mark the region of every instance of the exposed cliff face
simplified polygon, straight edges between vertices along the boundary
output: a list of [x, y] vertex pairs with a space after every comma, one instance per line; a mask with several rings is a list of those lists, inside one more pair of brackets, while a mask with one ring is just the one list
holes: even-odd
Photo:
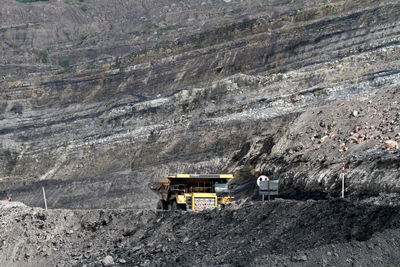
[[[2, 189], [31, 205], [40, 205], [40, 185], [46, 185], [50, 205], [54, 207], [145, 207], [151, 205], [154, 196], [147, 189], [147, 182], [163, 175], [181, 172], [209, 172], [236, 171], [240, 176], [253, 178], [260, 172], [282, 180], [288, 195], [292, 189], [334, 192], [342, 161], [349, 166], [348, 184], [350, 189], [377, 191], [382, 190], [399, 191], [399, 150], [381, 150], [385, 137], [395, 139], [399, 130], [400, 33], [400, 5], [395, 1], [244, 1], [199, 2], [195, 1], [86, 1], [90, 8], [85, 12], [78, 1], [73, 4], [55, 1], [25, 4], [7, 0], [1, 11], [1, 38], [8, 41], [1, 44], [0, 116], [1, 160]], [[349, 137], [358, 133], [356, 140]]]

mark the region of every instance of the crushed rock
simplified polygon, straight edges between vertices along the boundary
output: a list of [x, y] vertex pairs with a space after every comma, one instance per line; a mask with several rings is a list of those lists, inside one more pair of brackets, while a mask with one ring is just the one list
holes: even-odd
[[[10, 266], [100, 266], [125, 265], [129, 266], [154, 265], [158, 266], [201, 265], [209, 266], [222, 265], [244, 265], [248, 266], [267, 265], [271, 263], [276, 266], [314, 266], [318, 265], [341, 266], [352, 264], [364, 266], [383, 265], [399, 266], [400, 262], [398, 251], [400, 247], [400, 202], [398, 197], [391, 194], [383, 194], [370, 200], [354, 201], [335, 199], [325, 200], [299, 201], [278, 199], [271, 201], [242, 201], [240, 207], [194, 213], [190, 212], [143, 210], [44, 210], [25, 206], [18, 203], [0, 203], [0, 222], [5, 222], [6, 227], [0, 228], [0, 260]], [[73, 230], [73, 234], [68, 234], [68, 230]]]

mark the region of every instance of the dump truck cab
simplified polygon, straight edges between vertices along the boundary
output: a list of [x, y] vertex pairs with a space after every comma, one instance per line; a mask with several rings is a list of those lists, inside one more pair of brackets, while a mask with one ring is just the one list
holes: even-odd
[[178, 174], [173, 176], [169, 176], [165, 178], [158, 179], [158, 181], [149, 184], [150, 189], [159, 194], [160, 199], [157, 205], [157, 209], [170, 210], [188, 210], [199, 211], [209, 209], [213, 209], [217, 207], [223, 207], [229, 204], [233, 197], [230, 194], [228, 187], [228, 181], [234, 177], [230, 174]]

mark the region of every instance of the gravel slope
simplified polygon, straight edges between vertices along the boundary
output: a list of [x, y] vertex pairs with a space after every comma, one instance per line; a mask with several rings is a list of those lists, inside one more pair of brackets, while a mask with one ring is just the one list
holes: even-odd
[[377, 265], [397, 266], [400, 262], [400, 257], [397, 252], [400, 248], [400, 208], [398, 195], [383, 195], [358, 202], [336, 199], [317, 201], [307, 201], [277, 200], [269, 202], [242, 202], [229, 209], [197, 213], [144, 210], [51, 210], [47, 211], [37, 208], [30, 208], [22, 204], [14, 202], [0, 204], [1, 241], [0, 252], [1, 261], [13, 266], [101, 266], [106, 256], [111, 256], [117, 266], [151, 266], [224, 265], [235, 266], [252, 265], [295, 266], [313, 266], [317, 265], [330, 266], [372, 266]]

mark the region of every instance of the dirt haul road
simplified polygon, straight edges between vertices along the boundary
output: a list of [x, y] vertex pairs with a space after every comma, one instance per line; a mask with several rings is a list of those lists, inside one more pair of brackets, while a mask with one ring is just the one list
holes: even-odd
[[0, 203], [0, 260], [3, 266], [172, 266], [204, 265], [247, 266], [251, 265], [290, 266], [400, 266], [400, 208], [398, 195], [381, 196], [353, 202], [339, 199], [308, 201], [278, 200], [267, 202], [246, 202], [224, 210], [216, 210], [197, 213], [178, 211], [132, 210], [47, 210], [27, 207], [19, 202]]

